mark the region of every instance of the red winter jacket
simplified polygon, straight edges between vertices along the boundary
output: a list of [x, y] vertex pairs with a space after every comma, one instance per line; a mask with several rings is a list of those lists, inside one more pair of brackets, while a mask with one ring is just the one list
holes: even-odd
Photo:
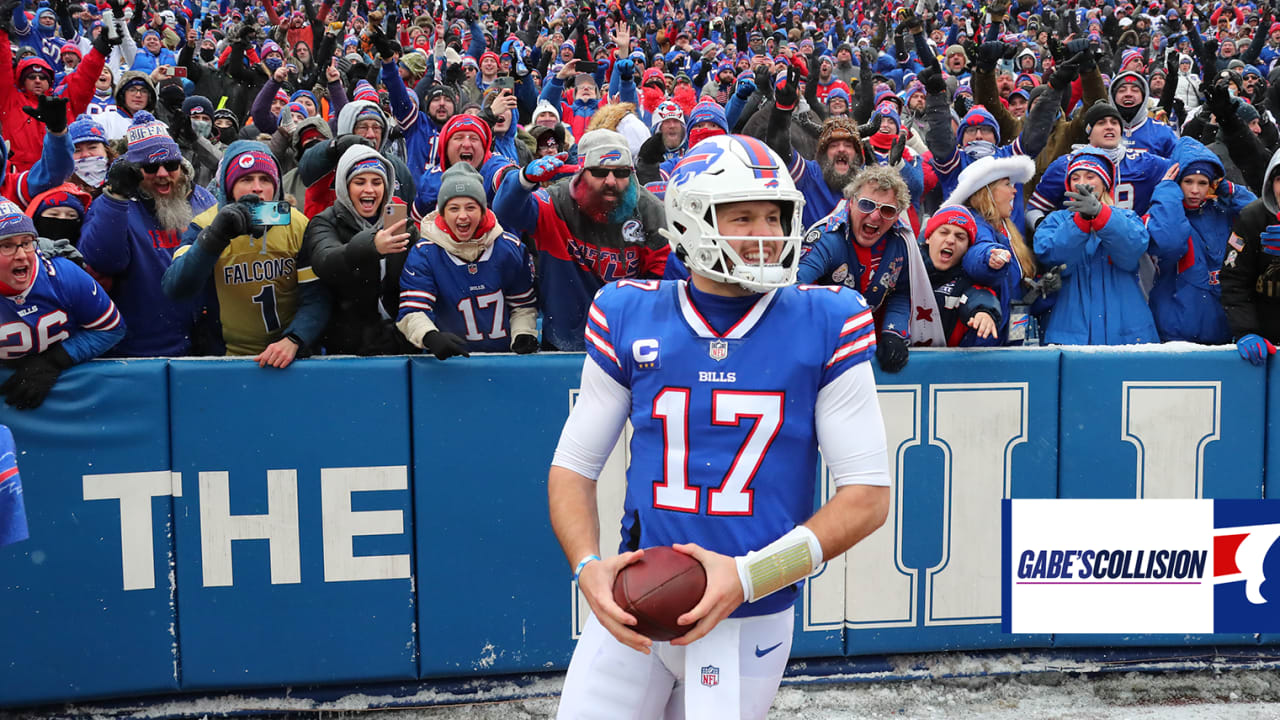
[[[22, 111], [23, 107], [37, 107], [38, 100], [18, 87], [15, 75], [12, 51], [8, 34], [0, 30], [0, 133], [10, 144], [7, 172], [11, 175], [28, 170], [39, 160], [46, 131], [45, 126]], [[94, 96], [95, 84], [105, 64], [105, 58], [94, 48], [66, 79], [65, 97], [69, 99], [67, 110], [69, 123], [86, 111]]]

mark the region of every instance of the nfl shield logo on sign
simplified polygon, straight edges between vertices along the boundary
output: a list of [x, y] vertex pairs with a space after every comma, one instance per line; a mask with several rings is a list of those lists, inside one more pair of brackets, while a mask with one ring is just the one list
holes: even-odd
[[711, 687], [718, 685], [718, 681], [719, 669], [715, 666], [708, 665], [701, 667], [701, 685]]
[[714, 360], [718, 362], [724, 360], [728, 354], [728, 343], [723, 340], [715, 340], [710, 343], [709, 350], [709, 356]]

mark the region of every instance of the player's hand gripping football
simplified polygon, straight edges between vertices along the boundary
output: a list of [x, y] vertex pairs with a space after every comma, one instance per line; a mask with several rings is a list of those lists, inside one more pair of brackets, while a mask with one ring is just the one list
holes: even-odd
[[726, 618], [744, 602], [744, 593], [735, 558], [710, 551], [694, 543], [672, 545], [676, 550], [694, 557], [702, 564], [707, 576], [706, 588], [702, 600], [691, 610], [677, 619], [681, 625], [694, 624], [693, 628], [682, 636], [671, 641], [672, 645], [689, 645], [707, 634], [722, 620]]
[[621, 569], [639, 560], [643, 554], [643, 549], [586, 564], [578, 576], [578, 584], [598, 621], [621, 643], [640, 652], [649, 654], [652, 643], [651, 639], [630, 629], [637, 623], [636, 618], [618, 606], [613, 597], [614, 580]]

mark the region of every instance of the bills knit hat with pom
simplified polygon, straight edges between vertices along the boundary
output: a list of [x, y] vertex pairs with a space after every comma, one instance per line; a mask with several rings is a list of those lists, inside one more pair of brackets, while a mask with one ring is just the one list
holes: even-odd
[[126, 135], [128, 148], [126, 157], [128, 161], [138, 164], [156, 163], [183, 159], [180, 149], [168, 133], [168, 128], [147, 111], [139, 111], [134, 115], [133, 123], [128, 129]]

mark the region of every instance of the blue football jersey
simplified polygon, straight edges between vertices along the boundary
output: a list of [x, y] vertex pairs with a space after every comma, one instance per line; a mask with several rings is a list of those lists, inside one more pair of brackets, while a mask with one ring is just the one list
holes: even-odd
[[[809, 518], [815, 509], [818, 451], [815, 427], [815, 408], [819, 390], [875, 353], [873, 313], [858, 292], [838, 286], [790, 286], [762, 295], [738, 322], [721, 334], [697, 311], [686, 281], [622, 281], [603, 287], [589, 311], [586, 333], [588, 356], [631, 393], [632, 438], [622, 532], [621, 551], [690, 541], [731, 557], [764, 547]], [[734, 616], [753, 616], [776, 612], [793, 604], [799, 584], [737, 609]]]
[[[34, 282], [25, 293], [11, 297], [0, 297], [0, 359], [14, 359], [42, 352], [56, 344], [86, 332], [111, 330], [120, 326], [123, 321], [114, 303], [94, 279], [73, 262], [62, 258], [49, 260], [39, 255]], [[88, 358], [76, 356], [69, 344], [67, 350], [77, 362]]]
[[419, 242], [409, 253], [400, 280], [401, 291], [398, 319], [413, 312], [426, 312], [441, 331], [453, 333], [465, 339], [471, 352], [510, 352], [509, 310], [522, 307], [531, 307], [537, 302], [534, 290], [532, 260], [515, 237], [504, 233], [473, 263], [466, 262], [448, 253], [440, 246], [428, 241]]
[[[1117, 169], [1118, 178], [1113, 195], [1116, 207], [1132, 210], [1140, 216], [1147, 212], [1155, 188], [1169, 168], [1171, 161], [1144, 149], [1129, 147]], [[1047, 214], [1061, 208], [1066, 188], [1066, 173], [1069, 157], [1064, 155], [1054, 160], [1045, 171], [1036, 187], [1030, 201], [1031, 205]]]
[[28, 535], [28, 526], [25, 513], [22, 486], [16, 459], [16, 447], [9, 427], [0, 424], [0, 547], [26, 539]]

